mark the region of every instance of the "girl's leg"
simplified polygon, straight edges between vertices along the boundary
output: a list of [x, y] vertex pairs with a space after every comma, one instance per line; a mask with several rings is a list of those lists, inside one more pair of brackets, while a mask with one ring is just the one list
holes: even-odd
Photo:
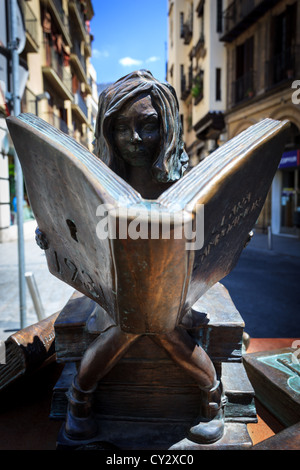
[[133, 342], [134, 343], [141, 335], [130, 334], [123, 332], [118, 326], [114, 326], [99, 335], [99, 336], [88, 348], [83, 356], [77, 376], [77, 380], [78, 384], [82, 389], [87, 390], [94, 388], [101, 379], [103, 377], [108, 373], [127, 351]]
[[181, 366], [187, 373], [193, 377], [201, 389], [206, 389], [208, 390], [215, 386], [217, 381], [215, 368], [211, 360], [202, 347], [196, 345], [191, 337], [184, 328], [177, 327], [173, 332], [163, 335], [149, 336], [153, 341], [163, 347], [173, 360]]
[[226, 399], [223, 393], [221, 383], [217, 380], [215, 368], [211, 360], [202, 347], [196, 345], [185, 329], [179, 327], [169, 334], [156, 336], [151, 338], [165, 349], [174, 361], [180, 365], [187, 373], [193, 377], [201, 390], [202, 399], [200, 415], [197, 420], [197, 424], [189, 430], [188, 435], [189, 439], [198, 443], [205, 444], [210, 444], [218, 440], [223, 436], [224, 430], [224, 408], [226, 403]]
[[127, 351], [130, 346], [139, 336], [122, 332], [119, 327], [111, 327], [97, 338], [89, 347], [86, 351], [83, 357], [77, 374], [68, 393], [68, 407], [65, 428], [66, 434], [72, 439], [87, 439], [91, 438], [97, 434], [97, 424], [93, 416], [92, 409], [92, 402], [93, 394], [100, 379], [106, 375]]

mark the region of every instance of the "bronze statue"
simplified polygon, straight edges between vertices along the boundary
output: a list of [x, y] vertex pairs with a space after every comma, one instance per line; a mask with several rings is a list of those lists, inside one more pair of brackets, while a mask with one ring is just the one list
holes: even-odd
[[[181, 127], [177, 100], [175, 92], [170, 85], [160, 83], [147, 71], [138, 71], [124, 77], [104, 91], [99, 98], [99, 108], [96, 129], [96, 138], [95, 153], [110, 167], [123, 178], [146, 199], [156, 199], [168, 187], [182, 176], [187, 166], [188, 158], [183, 146]], [[92, 412], [92, 402], [93, 392], [101, 379], [125, 353], [130, 346], [141, 335], [125, 333], [119, 326], [114, 326], [100, 336], [88, 349], [82, 360], [77, 376], [69, 393], [69, 405], [66, 423], [66, 431], [69, 436], [76, 439], [88, 438], [97, 433], [97, 427]], [[200, 346], [196, 347], [192, 340], [183, 328], [177, 326], [171, 333], [155, 335], [151, 338], [167, 351], [175, 361], [193, 376], [206, 395], [206, 399], [202, 406], [198, 424], [190, 430], [190, 438], [200, 442], [214, 442], [222, 436], [224, 427], [223, 411], [225, 402], [222, 392], [221, 384], [217, 381], [215, 369], [210, 359]]]
[[99, 98], [98, 113], [95, 136], [95, 154], [117, 174], [123, 178], [146, 199], [155, 199], [173, 183], [182, 177], [188, 165], [188, 156], [184, 149], [180, 119], [177, 99], [175, 91], [171, 85], [157, 81], [149, 71], [141, 70], [130, 74], [122, 78], [102, 92]]
[[[234, 267], [262, 207], [281, 155], [287, 123], [269, 120], [257, 124], [216, 151], [195, 168], [185, 173], [189, 160], [184, 149], [176, 95], [171, 85], [159, 83], [147, 70], [131, 73], [103, 91], [99, 98], [99, 108], [96, 129], [95, 153], [98, 159], [77, 143], [34, 116], [26, 115], [8, 119], [8, 125], [22, 164], [31, 204], [39, 226], [38, 238], [44, 247], [50, 272], [99, 304], [100, 316], [109, 315], [110, 324], [86, 350], [68, 394], [68, 407], [65, 432], [73, 440], [88, 440], [97, 434], [97, 422], [93, 414], [93, 394], [99, 382], [114, 366], [139, 337], [146, 335], [165, 350], [198, 384], [203, 396], [197, 421], [188, 432], [189, 439], [197, 443], [212, 443], [220, 439], [224, 432], [224, 409], [226, 399], [213, 363], [202, 347], [194, 341], [187, 328], [191, 308], [200, 297]], [[186, 238], [130, 239], [99, 240], [96, 235], [95, 213], [98, 205], [108, 202], [114, 205], [141, 207], [146, 213], [151, 202], [160, 217], [182, 213], [195, 226], [200, 205], [205, 206], [205, 219], [203, 243], [200, 247], [186, 249]], [[29, 137], [30, 143], [25, 153], [23, 145]]]

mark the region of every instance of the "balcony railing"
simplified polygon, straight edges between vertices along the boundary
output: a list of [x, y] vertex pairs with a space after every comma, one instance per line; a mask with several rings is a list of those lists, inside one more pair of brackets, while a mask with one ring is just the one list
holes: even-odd
[[181, 78], [181, 99], [184, 100], [187, 98], [190, 92], [190, 90], [187, 83], [186, 75], [182, 75]]
[[79, 30], [80, 30], [83, 36], [83, 39], [85, 39], [86, 31], [87, 33], [86, 26], [86, 19], [84, 14], [82, 10], [82, 6], [80, 1], [78, 0], [70, 0], [69, 3], [69, 8], [72, 13], [73, 11], [73, 15], [76, 19], [76, 23], [78, 24], [74, 27], [76, 28], [76, 26], [79, 26]]
[[86, 74], [86, 63], [85, 58], [82, 54], [81, 52], [80, 43], [76, 41], [73, 41], [72, 52], [73, 53], [74, 53], [81, 65], [83, 69], [85, 74]]
[[72, 41], [71, 43], [69, 24], [69, 19], [63, 8], [62, 4], [62, 0], [41, 0], [46, 10], [50, 12], [53, 21], [58, 29], [62, 34], [65, 41], [68, 46], [71, 47]]
[[255, 95], [254, 80], [254, 71], [252, 70], [235, 80], [232, 84], [232, 93], [231, 106], [234, 106], [242, 102], [251, 98]]
[[183, 20], [183, 13], [182, 13], [180, 29], [180, 37], [184, 39], [184, 44], [189, 44], [192, 38], [193, 34], [193, 10], [191, 9], [189, 14], [188, 19], [185, 23]]
[[192, 95], [194, 99], [194, 104], [196, 105], [203, 99], [204, 93], [203, 95], [204, 83], [204, 74], [203, 70], [200, 70], [193, 80], [193, 85], [191, 91]]
[[84, 25], [84, 29], [85, 27], [85, 17], [83, 12], [82, 11], [82, 5], [81, 7], [82, 3], [78, 0], [74, 0], [75, 5], [76, 3], [78, 13], [83, 25]]
[[184, 40], [184, 44], [188, 45], [190, 42], [192, 38], [193, 34], [193, 29], [191, 24], [189, 23], [191, 22], [188, 22], [183, 25], [183, 29], [182, 36]]
[[62, 22], [65, 28], [66, 27], [68, 30], [68, 26], [69, 22], [68, 23], [68, 18], [66, 15], [62, 5], [62, 0], [53, 0], [53, 2], [56, 8]]
[[30, 35], [31, 40], [34, 41], [35, 47], [37, 50], [38, 48], [38, 30], [37, 19], [34, 13], [31, 8], [27, 2], [23, 2], [22, 6], [23, 6], [24, 17], [25, 23], [26, 32]]
[[202, 55], [204, 48], [205, 42], [204, 35], [205, 34], [201, 33], [197, 43], [194, 48], [194, 55], [197, 56], [197, 57]]
[[82, 96], [79, 92], [76, 92], [74, 95], [74, 104], [78, 106], [86, 117], [86, 118], [88, 117], [88, 113], [87, 106]]
[[255, 4], [255, 0], [234, 0], [227, 8], [224, 13], [224, 31], [225, 33], [231, 30], [242, 20], [253, 10]]
[[181, 77], [181, 99], [184, 100], [188, 97], [191, 91], [193, 83], [193, 71], [192, 64], [189, 68], [187, 78], [185, 73]]
[[44, 42], [45, 54], [45, 61], [44, 65], [51, 68], [57, 75], [70, 94], [72, 94], [72, 79], [71, 74], [67, 67], [64, 64], [64, 60], [63, 55], [58, 54], [54, 48], [50, 46], [48, 42]]
[[223, 13], [224, 20], [223, 25], [224, 31], [221, 40], [230, 42], [233, 40], [247, 28], [248, 28], [265, 13], [279, 2], [279, 0], [233, 0]]
[[266, 62], [265, 71], [266, 89], [270, 88], [285, 81], [290, 80], [296, 79], [299, 75], [300, 71], [300, 62], [299, 58], [300, 50], [299, 46], [295, 46], [288, 48], [277, 54], [273, 56], [270, 60]]

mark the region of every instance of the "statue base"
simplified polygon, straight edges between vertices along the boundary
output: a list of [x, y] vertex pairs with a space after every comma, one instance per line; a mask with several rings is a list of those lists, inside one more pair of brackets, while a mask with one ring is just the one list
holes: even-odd
[[[186, 328], [194, 339], [196, 344], [200, 344], [210, 355], [215, 367], [218, 377], [222, 382], [227, 401], [225, 408], [225, 433], [222, 439], [213, 444], [199, 445], [187, 439], [187, 432], [194, 423], [200, 410], [202, 399], [201, 391], [195, 381], [156, 344], [146, 335], [139, 338], [108, 374], [99, 383], [94, 395], [94, 413], [98, 422], [99, 433], [94, 439], [86, 441], [73, 441], [65, 435], [63, 425], [57, 441], [57, 449], [95, 448], [129, 450], [154, 449], [158, 450], [171, 449], [207, 449], [224, 448], [240, 449], [252, 447], [251, 440], [247, 432], [247, 423], [257, 422], [254, 398], [254, 391], [245, 371], [242, 361], [242, 338], [244, 323], [230, 298], [226, 289], [221, 284], [217, 284], [196, 303]], [[57, 360], [65, 363], [65, 368], [53, 391], [53, 397], [50, 418], [64, 420], [67, 412], [67, 398], [66, 393], [71, 385], [82, 355], [82, 343], [89, 344], [93, 337], [86, 327], [87, 321], [81, 310], [82, 320], [78, 321], [78, 304], [83, 301], [75, 298], [60, 315], [55, 324], [57, 353]], [[78, 345], [78, 350], [74, 347], [68, 350], [68, 344]], [[73, 314], [77, 321], [70, 327]]]
[[101, 429], [93, 439], [77, 441], [71, 439], [65, 434], [64, 425], [61, 428], [57, 440], [57, 450], [103, 450], [107, 451], [148, 450], [173, 450], [246, 450], [252, 447], [252, 442], [247, 430], [247, 425], [239, 423], [226, 423], [223, 437], [218, 441], [212, 444], [198, 444], [185, 438], [187, 429], [184, 425], [174, 422], [171, 426], [164, 423], [151, 423], [111, 421], [101, 420]]
[[[167, 385], [157, 365], [161, 383], [146, 384], [144, 378], [144, 384], [135, 383], [131, 384], [118, 381], [118, 371], [111, 371], [106, 378], [105, 382], [101, 381], [95, 393], [94, 409], [99, 431], [98, 435], [91, 439], [78, 441], [70, 439], [65, 433], [63, 422], [57, 441], [57, 449], [75, 449], [79, 448], [117, 450], [139, 450], [144, 449], [153, 450], [176, 449], [180, 450], [215, 449], [242, 449], [251, 447], [252, 443], [247, 431], [247, 423], [254, 423], [258, 421], [254, 401], [254, 393], [242, 363], [225, 363], [219, 364], [219, 371], [221, 375], [225, 393], [228, 401], [225, 407], [225, 432], [223, 438], [213, 444], [205, 445], [195, 443], [186, 438], [187, 432], [196, 418], [201, 401], [201, 393], [196, 384], [186, 382], [189, 378], [181, 375], [180, 368], [170, 362], [165, 364], [164, 374], [174, 366], [171, 376], [174, 378], [171, 386], [169, 377]], [[64, 420], [67, 409], [67, 398], [66, 393], [72, 383], [73, 377], [76, 372], [76, 364], [71, 363], [66, 365], [53, 391], [52, 407], [50, 417], [57, 420]], [[145, 368], [145, 375], [150, 371]], [[174, 371], [178, 368], [177, 377]]]

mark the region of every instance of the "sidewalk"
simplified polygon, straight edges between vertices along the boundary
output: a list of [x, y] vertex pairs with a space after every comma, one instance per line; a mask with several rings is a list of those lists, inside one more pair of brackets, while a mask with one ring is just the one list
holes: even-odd
[[[20, 326], [18, 272], [18, 249], [17, 242], [0, 243], [0, 340], [4, 340], [18, 329]], [[33, 273], [36, 282], [43, 307], [45, 312], [46, 317], [62, 309], [74, 291], [74, 289], [52, 275], [48, 270], [45, 254], [36, 244], [33, 233], [32, 237], [24, 242], [25, 250], [25, 271]], [[268, 238], [265, 234], [255, 233], [246, 250], [261, 251], [268, 253], [272, 256], [278, 254], [296, 257], [300, 257], [300, 240], [291, 237], [277, 236], [273, 235], [272, 240], [272, 249], [270, 250], [268, 246]], [[38, 320], [28, 288], [26, 287], [27, 295], [26, 326], [36, 323]]]
[[246, 249], [250, 250], [262, 250], [267, 252], [276, 254], [292, 256], [296, 257], [300, 257], [300, 239], [290, 236], [280, 235], [276, 235], [272, 234], [271, 239], [271, 247], [268, 235], [260, 233], [255, 232], [251, 240]]
[[[19, 288], [18, 273], [18, 247], [17, 242], [0, 243], [0, 340], [4, 340], [20, 328]], [[74, 289], [58, 279], [49, 272], [44, 251], [37, 246], [33, 233], [32, 237], [24, 241], [25, 259], [25, 272], [32, 272], [34, 276], [46, 317], [60, 310], [66, 303], [74, 291]], [[38, 319], [29, 291], [26, 284], [26, 326], [36, 323]]]

